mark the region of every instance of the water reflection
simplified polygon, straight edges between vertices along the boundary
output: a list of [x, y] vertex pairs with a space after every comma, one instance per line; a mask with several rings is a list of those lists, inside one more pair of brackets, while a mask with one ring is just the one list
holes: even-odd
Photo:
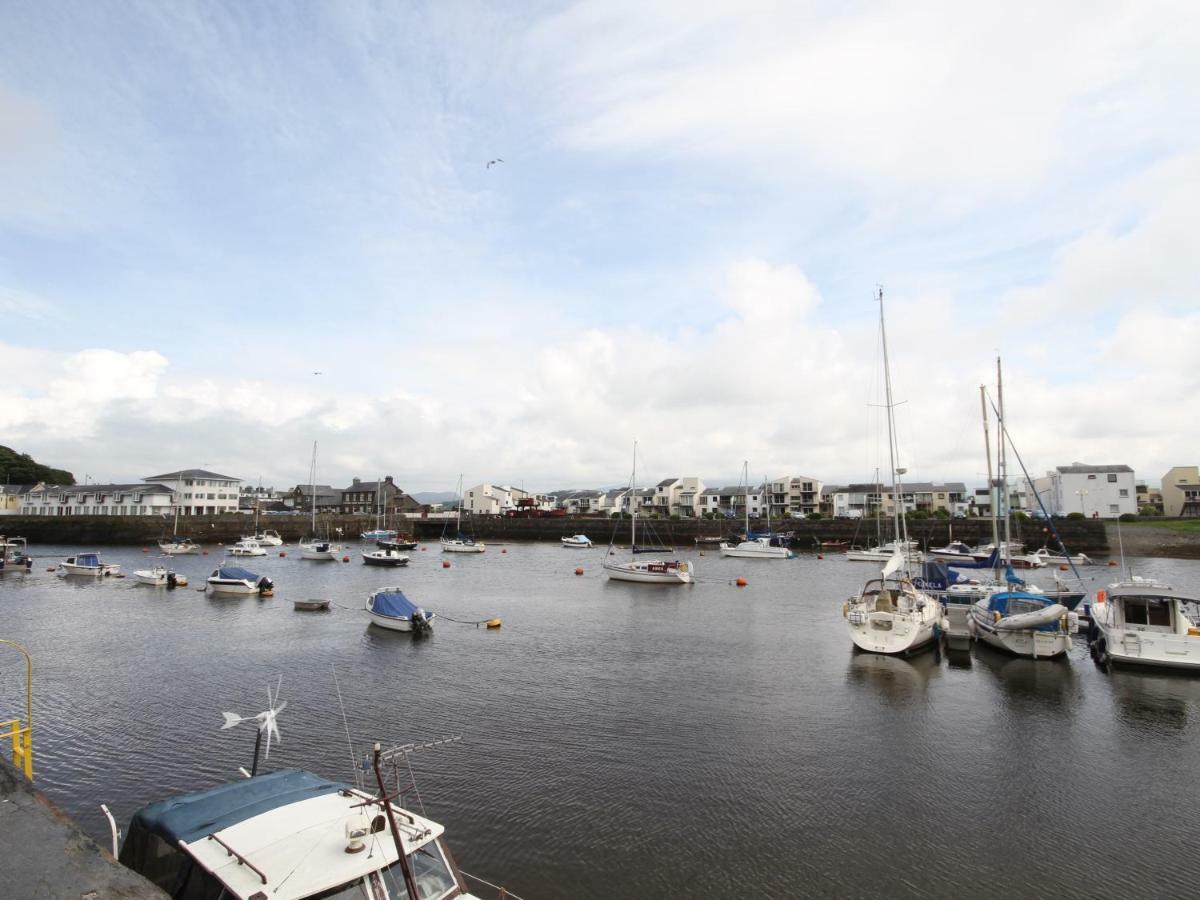
[[930, 679], [938, 672], [938, 660], [933, 652], [926, 652], [906, 658], [866, 652], [853, 648], [851, 655], [848, 673], [848, 681], [853, 684], [863, 684], [878, 692], [880, 696], [892, 703], [902, 704], [925, 696]]
[[976, 641], [974, 656], [976, 664], [975, 669], [991, 676], [1000, 694], [1013, 705], [1024, 709], [1035, 708], [1071, 715], [1079, 692], [1078, 674], [1069, 654], [1050, 659], [1035, 659], [1012, 656]]
[[1118, 708], [1117, 723], [1138, 733], [1180, 734], [1186, 731], [1194, 707], [1200, 702], [1200, 684], [1192, 673], [1163, 670], [1113, 667], [1110, 677], [1113, 696]]

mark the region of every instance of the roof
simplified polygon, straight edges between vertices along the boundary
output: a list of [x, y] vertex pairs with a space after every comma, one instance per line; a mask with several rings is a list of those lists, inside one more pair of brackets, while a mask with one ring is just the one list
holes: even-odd
[[1129, 466], [1124, 464], [1100, 465], [1085, 464], [1076, 462], [1069, 465], [1055, 467], [1057, 471], [1064, 474], [1133, 473], [1133, 469]]
[[0, 494], [18, 495], [26, 493], [37, 485], [31, 484], [11, 484], [9, 485], [0, 485]]
[[657, 485], [659, 488], [673, 485], [681, 479], [678, 478], [668, 478], [659, 482]]
[[367, 492], [374, 493], [380, 490], [386, 491], [389, 488], [402, 493], [401, 489], [392, 482], [386, 481], [381, 482], [377, 481], [366, 482], [361, 481], [344, 488], [340, 489], [340, 493], [360, 493]]
[[153, 476], [148, 476], [142, 480], [147, 481], [161, 481], [191, 478], [199, 478], [239, 482], [243, 479], [227, 476], [200, 469], [187, 469]]
[[158, 493], [173, 494], [175, 490], [162, 484], [140, 482], [129, 484], [107, 484], [91, 483], [83, 485], [43, 485], [42, 490], [47, 493], [76, 495], [89, 494], [105, 494], [122, 492], [147, 493]]

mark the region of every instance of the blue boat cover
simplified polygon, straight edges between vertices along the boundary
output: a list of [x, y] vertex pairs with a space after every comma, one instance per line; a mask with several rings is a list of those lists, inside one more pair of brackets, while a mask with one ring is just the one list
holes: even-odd
[[135, 814], [130, 824], [130, 837], [140, 828], [156, 834], [174, 846], [180, 841], [191, 842], [276, 808], [345, 789], [346, 785], [333, 782], [306, 771], [295, 769], [285, 769], [252, 778], [229, 783], [207, 790], [175, 797], [146, 806]]
[[376, 613], [384, 616], [409, 620], [418, 607], [414, 604], [400, 591], [390, 591], [375, 594], [372, 609]]
[[243, 568], [232, 566], [220, 566], [217, 571], [217, 577], [224, 579], [243, 579], [258, 582], [259, 576]]
[[75, 557], [75, 564], [81, 566], [99, 566], [100, 564], [97, 554], [80, 554]]

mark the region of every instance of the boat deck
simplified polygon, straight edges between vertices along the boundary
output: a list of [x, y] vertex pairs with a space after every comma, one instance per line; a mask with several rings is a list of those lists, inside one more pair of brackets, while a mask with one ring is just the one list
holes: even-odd
[[35, 788], [4, 758], [0, 758], [0, 892], [10, 897], [122, 898], [126, 900], [163, 900], [169, 896], [144, 878], [117, 863]]

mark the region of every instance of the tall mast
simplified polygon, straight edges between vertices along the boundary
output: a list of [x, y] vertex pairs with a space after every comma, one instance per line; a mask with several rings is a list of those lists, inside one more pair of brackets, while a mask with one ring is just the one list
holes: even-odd
[[312, 457], [310, 468], [310, 497], [311, 517], [312, 541], [317, 540], [316, 525], [316, 507], [315, 484], [315, 465], [317, 450], [317, 442], [314, 441]]
[[988, 421], [988, 416], [986, 404], [986, 385], [980, 385], [982, 422], [985, 442], [985, 452], [987, 467], [987, 480], [989, 495], [989, 503], [991, 515], [993, 545], [998, 551], [1000, 543], [998, 527], [997, 508], [998, 500], [996, 486], [993, 476]]
[[1004, 557], [1006, 561], [1011, 561], [1011, 519], [1008, 486], [1007, 482], [1006, 429], [1000, 356], [997, 358], [996, 364], [997, 372], [998, 429], [998, 469], [999, 489], [1003, 494], [1004, 526]]
[[749, 540], [750, 531], [749, 518], [749, 495], [748, 472], [748, 459], [744, 464], [743, 482], [744, 486], [744, 516], [746, 539]]
[[889, 441], [889, 461], [891, 466], [893, 494], [893, 519], [894, 531], [901, 546], [901, 551], [904, 555], [906, 571], [908, 564], [908, 550], [906, 524], [900, 513], [901, 495], [900, 471], [896, 464], [897, 447], [895, 433], [894, 409], [884, 315], [883, 292], [881, 287], [878, 292], [878, 299], [880, 306], [880, 320], [881, 338], [884, 366], [885, 395]]
[[636, 545], [636, 526], [637, 504], [636, 470], [637, 448], [637, 442], [635, 439], [633, 457], [633, 463], [631, 477], [631, 490], [630, 494], [631, 512], [631, 556], [634, 554]]
[[464, 498], [462, 494], [463, 482], [463, 475], [461, 472], [458, 487], [458, 501], [456, 515], [456, 538], [461, 538], [462, 534], [461, 529], [461, 512]]

